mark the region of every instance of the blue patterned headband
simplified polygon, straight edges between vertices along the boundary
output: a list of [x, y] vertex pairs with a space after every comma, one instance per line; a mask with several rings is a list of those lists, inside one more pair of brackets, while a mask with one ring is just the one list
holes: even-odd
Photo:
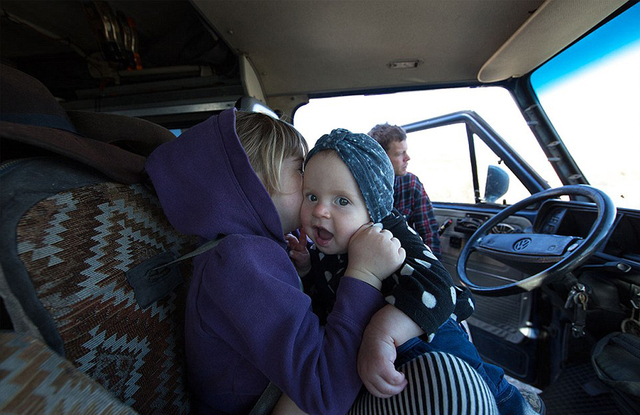
[[312, 157], [320, 151], [329, 149], [335, 150], [344, 163], [348, 166], [356, 181], [362, 194], [370, 216], [373, 222], [377, 223], [390, 214], [393, 206], [394, 169], [385, 151], [377, 141], [365, 134], [356, 134], [344, 129], [335, 129], [330, 134], [326, 134], [321, 137], [309, 153], [305, 161], [305, 166]]

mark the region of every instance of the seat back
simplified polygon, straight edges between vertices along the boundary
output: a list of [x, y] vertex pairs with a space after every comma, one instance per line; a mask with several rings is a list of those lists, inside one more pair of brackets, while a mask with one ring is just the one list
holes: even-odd
[[[152, 187], [148, 185], [139, 166], [144, 164], [144, 156], [111, 144], [104, 138], [95, 139], [42, 126], [32, 127], [6, 120], [3, 112], [2, 141], [38, 147], [38, 135], [55, 134], [67, 144], [63, 151], [56, 151], [57, 140], [44, 139], [47, 157], [25, 157], [3, 162], [0, 166], [0, 266], [0, 292], [14, 331], [37, 338], [138, 413], [184, 414], [189, 412], [189, 399], [185, 375], [183, 321], [188, 279], [191, 274], [191, 261], [184, 261], [166, 272], [141, 276], [145, 281], [134, 288], [127, 277], [127, 271], [159, 255], [170, 258], [181, 256], [197, 248], [198, 238], [180, 235], [167, 220]], [[128, 120], [131, 137], [136, 137], [136, 120]], [[116, 159], [109, 163], [103, 149], [107, 149]], [[29, 146], [20, 150], [21, 156], [29, 156]], [[134, 168], [124, 164], [128, 159], [135, 162]], [[93, 164], [93, 156], [99, 157], [98, 164]], [[151, 151], [150, 146], [143, 146], [145, 153]], [[149, 123], [139, 120], [147, 130]], [[117, 122], [120, 118], [108, 117]]]
[[[26, 321], [16, 327], [33, 327], [49, 346], [75, 364], [77, 368], [101, 384], [124, 402], [140, 412], [188, 413], [188, 398], [184, 374], [183, 319], [186, 284], [182, 284], [146, 308], [141, 307], [125, 275], [126, 271], [150, 258], [167, 251], [177, 256], [193, 251], [197, 241], [178, 234], [166, 220], [154, 192], [143, 184], [126, 185], [110, 181], [67, 160], [41, 158], [18, 161], [1, 175], [2, 199], [2, 266], [11, 294], [23, 310], [9, 310], [10, 316], [22, 315]], [[190, 276], [189, 261], [180, 264], [182, 276]]]

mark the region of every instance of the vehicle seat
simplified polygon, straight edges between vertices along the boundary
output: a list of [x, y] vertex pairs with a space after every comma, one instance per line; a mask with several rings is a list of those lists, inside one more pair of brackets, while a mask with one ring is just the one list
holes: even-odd
[[[2, 160], [0, 167], [0, 266], [0, 291], [10, 322], [3, 322], [1, 328], [42, 341], [48, 347], [137, 413], [189, 414], [189, 398], [186, 384], [183, 339], [183, 314], [191, 263], [187, 260], [178, 265], [179, 274], [171, 272], [149, 278], [145, 285], [134, 289], [125, 275], [128, 270], [158, 255], [177, 257], [193, 250], [198, 244], [197, 238], [180, 235], [168, 222], [144, 171], [145, 156], [159, 144], [174, 137], [168, 130], [146, 121], [122, 116], [64, 111], [46, 88], [35, 79], [15, 69], [2, 66], [0, 129]], [[6, 409], [8, 394], [2, 393], [0, 412]], [[24, 395], [25, 400], [38, 399], [35, 389]], [[61, 406], [58, 413], [73, 412], [73, 407]], [[2, 366], [3, 381], [10, 376]]]
[[137, 414], [134, 410], [119, 401], [99, 384], [78, 370], [69, 362], [54, 352], [41, 341], [23, 333], [7, 332], [0, 332], [0, 365], [3, 369], [3, 374], [0, 378], [0, 390], [2, 390], [2, 399], [0, 403], [0, 412], [4, 414], [39, 414], [72, 412], [78, 414], [99, 414], [126, 415]]

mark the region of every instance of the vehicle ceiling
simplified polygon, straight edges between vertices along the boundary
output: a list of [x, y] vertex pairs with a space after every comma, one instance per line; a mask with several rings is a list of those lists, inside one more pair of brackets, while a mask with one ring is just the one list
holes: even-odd
[[[465, 0], [380, 1], [374, 0], [355, 0], [223, 1], [217, 0], [107, 1], [111, 8], [136, 22], [143, 71], [116, 70], [100, 56], [99, 38], [82, 1], [42, 1], [2, 0], [1, 51], [2, 61], [37, 77], [69, 108], [127, 113], [144, 116], [143, 107], [159, 107], [155, 114], [188, 112], [190, 107], [215, 102], [224, 107], [244, 93], [265, 99], [272, 107], [288, 101], [303, 102], [309, 94], [333, 94], [500, 81], [526, 73], [572, 42], [623, 4], [624, 0]], [[416, 68], [391, 70], [391, 63], [404, 60], [419, 62]]]

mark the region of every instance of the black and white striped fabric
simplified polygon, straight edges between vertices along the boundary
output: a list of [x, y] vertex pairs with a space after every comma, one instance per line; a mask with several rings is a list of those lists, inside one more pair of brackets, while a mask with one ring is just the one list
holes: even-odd
[[496, 402], [487, 385], [474, 369], [465, 362], [450, 354], [438, 352], [424, 354], [400, 367], [400, 371], [404, 372], [409, 384], [403, 392], [390, 398], [384, 399], [375, 397], [363, 389], [348, 415], [466, 415], [498, 414]]

